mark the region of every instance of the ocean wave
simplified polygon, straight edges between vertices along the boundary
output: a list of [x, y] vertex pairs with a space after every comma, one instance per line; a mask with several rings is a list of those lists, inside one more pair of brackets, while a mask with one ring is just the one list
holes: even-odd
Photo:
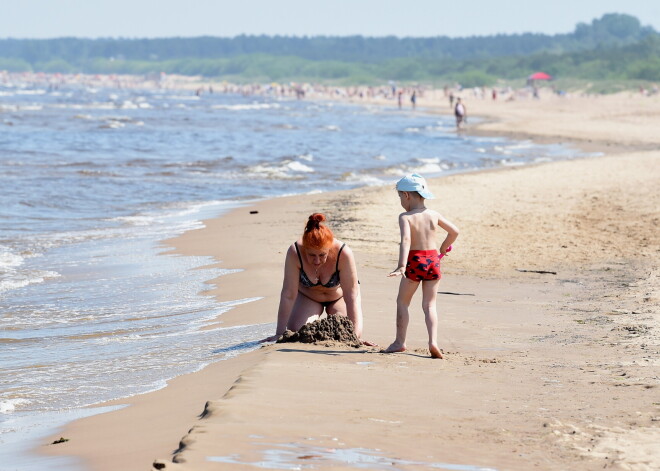
[[313, 168], [297, 160], [289, 159], [285, 159], [281, 161], [273, 163], [266, 163], [266, 162], [247, 167], [246, 171], [251, 174], [260, 178], [275, 179], [303, 179], [302, 174], [311, 173], [316, 172]]
[[44, 89], [36, 89], [34, 90], [18, 90], [16, 91], [16, 95], [44, 95], [48, 92]]
[[281, 108], [281, 105], [277, 103], [267, 104], [269, 103], [254, 103], [250, 104], [226, 105], [215, 105], [210, 108], [215, 109], [220, 109], [234, 111], [254, 110], [277, 109]]
[[518, 161], [510, 159], [503, 159], [499, 161], [500, 165], [504, 166], [509, 167], [519, 166], [526, 165], [526, 163], [522, 161]]
[[24, 258], [20, 255], [12, 252], [6, 247], [0, 245], [0, 274], [3, 268], [13, 267], [17, 267], [23, 264]]
[[109, 121], [104, 124], [98, 125], [99, 129], [119, 129], [125, 127], [125, 124], [117, 121]]
[[16, 408], [22, 406], [27, 405], [31, 403], [29, 400], [21, 398], [13, 398], [11, 399], [0, 399], [0, 414], [8, 414], [14, 412]]
[[375, 176], [367, 174], [356, 173], [352, 172], [346, 172], [340, 176], [340, 180], [346, 182], [354, 183], [362, 185], [371, 186], [376, 186], [386, 184], [383, 180]]
[[118, 108], [114, 103], [110, 102], [93, 102], [95, 103], [79, 104], [81, 103], [61, 104], [47, 104], [48, 108], [53, 109], [60, 109], [83, 110], [110, 110]]
[[[193, 168], [197, 169], [210, 170], [220, 167], [224, 170], [236, 160], [231, 156], [217, 158], [206, 160], [199, 160], [167, 163], [162, 166], [165, 168], [179, 168], [188, 169]], [[151, 163], [151, 161], [143, 160], [139, 163]]]
[[58, 277], [62, 275], [54, 271], [42, 271], [37, 270], [33, 271], [22, 272], [18, 271], [10, 271], [0, 275], [0, 293], [24, 287], [33, 284], [42, 283], [46, 280]]

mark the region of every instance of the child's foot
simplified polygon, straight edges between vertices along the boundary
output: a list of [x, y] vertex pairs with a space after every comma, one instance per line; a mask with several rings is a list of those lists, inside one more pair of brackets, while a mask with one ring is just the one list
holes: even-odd
[[384, 353], [391, 353], [402, 352], [406, 351], [406, 347], [405, 344], [400, 344], [396, 342], [393, 342], [392, 344], [385, 349], [384, 349], [379, 352]]
[[429, 350], [432, 358], [444, 359], [443, 358], [443, 356], [440, 350], [436, 345], [432, 344], [430, 345], [429, 346]]

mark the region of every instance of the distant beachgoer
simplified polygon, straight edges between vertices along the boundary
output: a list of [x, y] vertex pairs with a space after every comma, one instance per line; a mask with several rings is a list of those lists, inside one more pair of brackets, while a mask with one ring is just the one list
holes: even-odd
[[450, 108], [453, 108], [455, 97], [452, 91], [451, 93], [450, 91], [449, 96], [449, 100]]
[[497, 91], [494, 87], [492, 90], [492, 100], [497, 100]]
[[[296, 332], [304, 325], [317, 319], [325, 312], [329, 315], [338, 315], [347, 316], [353, 323], [356, 336], [361, 339], [363, 324], [360, 289], [354, 256], [350, 248], [335, 238], [331, 230], [321, 223], [326, 220], [325, 215], [315, 212], [309, 217], [302, 236], [288, 248], [285, 260], [284, 278], [278, 310], [276, 334], [262, 341], [275, 341], [288, 329]], [[366, 345], [375, 345], [371, 342], [362, 341]]]
[[411, 104], [413, 109], [417, 108], [416, 107], [416, 92], [414, 89], [413, 91], [410, 98]]
[[454, 113], [456, 120], [456, 125], [457, 129], [460, 129], [462, 124], [467, 121], [467, 113], [465, 105], [462, 102], [461, 98], [456, 98], [456, 104], [454, 108]]
[[402, 99], [403, 91], [400, 90], [398, 93], [398, 108], [401, 109], [402, 107]]
[[[428, 335], [429, 350], [433, 358], [443, 358], [437, 343], [437, 323], [436, 298], [441, 276], [440, 269], [440, 260], [451, 248], [451, 244], [458, 238], [459, 231], [457, 227], [437, 212], [425, 207], [425, 199], [436, 198], [429, 190], [425, 179], [419, 174], [410, 174], [398, 181], [396, 186], [401, 206], [406, 210], [399, 215], [399, 221], [401, 240], [400, 245], [398, 267], [387, 276], [402, 276], [397, 298], [396, 337], [394, 342], [382, 352], [387, 353], [402, 352], [406, 350], [406, 337], [409, 320], [409, 307], [413, 296], [421, 282], [423, 295], [422, 303]], [[436, 237], [436, 227], [442, 228], [447, 234], [438, 251]]]

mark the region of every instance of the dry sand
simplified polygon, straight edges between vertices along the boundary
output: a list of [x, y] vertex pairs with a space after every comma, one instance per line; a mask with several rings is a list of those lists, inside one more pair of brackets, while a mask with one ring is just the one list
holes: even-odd
[[[439, 299], [439, 341], [447, 360], [429, 359], [419, 296], [414, 298], [407, 353], [386, 355], [373, 348], [352, 348], [335, 345], [276, 344], [177, 379], [162, 391], [131, 399], [126, 409], [77, 421], [59, 433], [71, 441], [42, 447], [41, 452], [78, 455], [93, 470], [148, 470], [156, 458], [157, 469], [179, 470], [254, 469], [357, 469], [425, 469], [461, 465], [467, 469], [530, 470], [601, 469], [660, 470], [660, 338], [659, 317], [660, 99], [622, 95], [607, 97], [555, 97], [507, 103], [466, 100], [471, 115], [488, 118], [478, 126], [469, 124], [469, 132], [501, 133], [551, 142], [569, 142], [605, 152], [605, 156], [439, 178], [430, 183], [439, 199], [428, 202], [462, 229], [454, 251], [443, 262], [443, 279]], [[285, 251], [312, 211], [324, 211], [335, 234], [350, 245], [356, 255], [363, 296], [365, 338], [386, 346], [393, 338], [397, 282], [385, 276], [396, 264], [398, 199], [392, 188], [367, 188], [352, 191], [273, 199], [238, 209], [168, 243], [182, 254], [213, 255], [222, 268], [244, 268], [242, 272], [212, 280], [209, 294], [223, 300], [263, 296], [261, 300], [234, 308], [216, 321], [224, 326], [275, 321]], [[553, 271], [555, 275], [517, 270]]]

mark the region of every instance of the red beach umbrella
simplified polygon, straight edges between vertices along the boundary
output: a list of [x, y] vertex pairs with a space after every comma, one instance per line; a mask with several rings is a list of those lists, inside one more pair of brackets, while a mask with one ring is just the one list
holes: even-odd
[[546, 73], [542, 72], [536, 72], [528, 77], [528, 80], [552, 80], [552, 76]]

